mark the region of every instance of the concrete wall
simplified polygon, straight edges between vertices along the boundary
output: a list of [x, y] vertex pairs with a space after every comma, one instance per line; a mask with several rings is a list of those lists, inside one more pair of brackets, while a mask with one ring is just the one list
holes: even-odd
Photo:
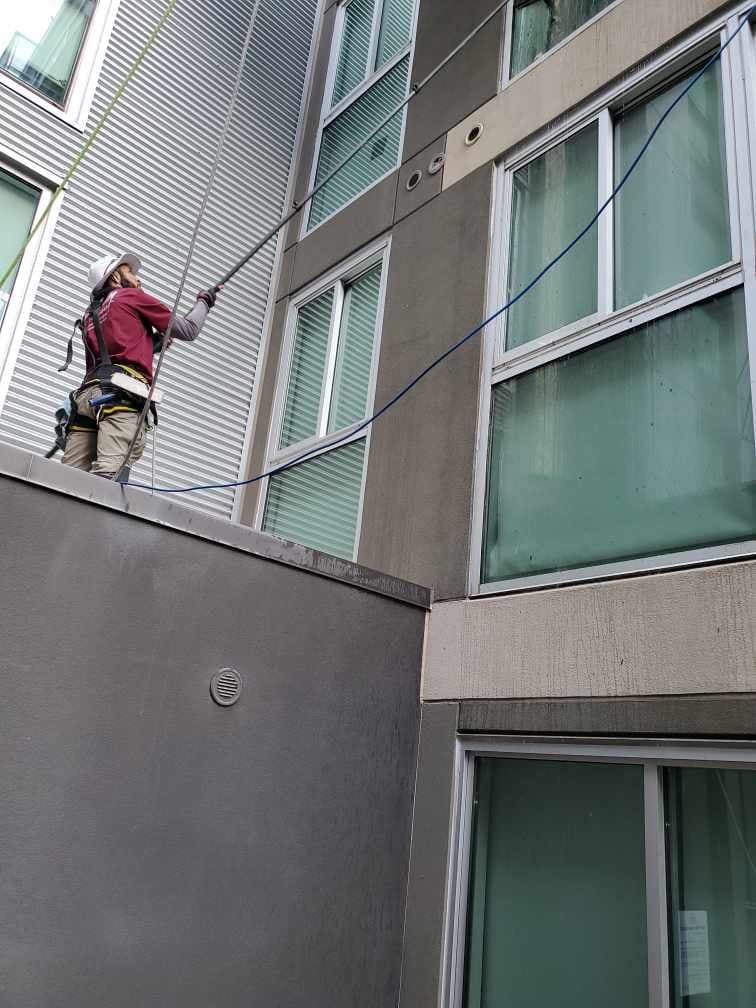
[[752, 561], [502, 597], [451, 602], [435, 606], [430, 619], [423, 685], [424, 699], [618, 696], [744, 692], [756, 691], [756, 562]]
[[[414, 571], [413, 578], [434, 587], [434, 597], [446, 598], [465, 595], [472, 493], [481, 341], [475, 338], [439, 367], [376, 424], [372, 434], [359, 554], [360, 562], [399, 574]], [[485, 166], [454, 190], [437, 197], [396, 225], [393, 231], [387, 304], [384, 319], [376, 398], [380, 405], [479, 321], [484, 307], [491, 174]]]
[[[3, 721], [0, 737], [0, 1003], [17, 1008], [152, 1005], [384, 1008], [397, 1002], [418, 726], [419, 667], [428, 594], [417, 588], [103, 481], [4, 447], [0, 454]], [[224, 710], [207, 693], [210, 676], [229, 664], [245, 679], [241, 699]]]

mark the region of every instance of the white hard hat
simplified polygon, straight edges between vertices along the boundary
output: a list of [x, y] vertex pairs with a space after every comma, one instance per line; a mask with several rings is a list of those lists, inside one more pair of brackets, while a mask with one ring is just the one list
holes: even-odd
[[109, 254], [99, 257], [89, 268], [88, 274], [89, 286], [93, 293], [99, 289], [105, 281], [120, 265], [125, 264], [136, 274], [141, 267], [141, 261], [137, 256], [131, 253], [125, 253], [120, 256]]

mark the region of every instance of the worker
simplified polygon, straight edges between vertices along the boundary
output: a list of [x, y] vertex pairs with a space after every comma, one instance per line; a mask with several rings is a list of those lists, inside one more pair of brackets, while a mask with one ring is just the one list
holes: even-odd
[[[82, 320], [77, 323], [83, 337], [87, 372], [80, 387], [70, 395], [71, 408], [64, 436], [64, 463], [106, 478], [127, 480], [130, 468], [143, 454], [146, 434], [144, 422], [128, 461], [125, 456], [135, 434], [152, 381], [152, 358], [160, 349], [171, 319], [171, 310], [156, 298], [142, 290], [139, 274], [141, 262], [135, 254], [103, 255], [89, 268], [90, 304]], [[199, 292], [195, 304], [185, 317], [174, 317], [170, 337], [191, 342], [197, 337], [210, 309], [214, 306], [218, 289]], [[72, 336], [66, 363], [60, 370], [65, 370], [72, 358]]]

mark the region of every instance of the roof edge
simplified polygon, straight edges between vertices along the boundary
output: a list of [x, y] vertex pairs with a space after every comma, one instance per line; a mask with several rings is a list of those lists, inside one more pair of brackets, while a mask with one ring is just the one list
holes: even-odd
[[58, 493], [181, 533], [193, 536], [270, 561], [298, 568], [367, 591], [428, 610], [431, 606], [432, 594], [430, 589], [319, 551], [281, 539], [225, 519], [214, 517], [168, 499], [134, 488], [126, 487], [6, 444], [0, 444], [0, 476], [24, 482], [49, 491]]

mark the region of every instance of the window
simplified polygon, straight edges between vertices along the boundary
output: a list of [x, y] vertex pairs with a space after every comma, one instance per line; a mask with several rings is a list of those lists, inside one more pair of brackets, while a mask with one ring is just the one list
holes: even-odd
[[461, 764], [461, 829], [451, 918], [454, 924], [447, 960], [451, 1007], [555, 1005], [601, 1008], [608, 1004], [623, 1008], [668, 1004], [673, 1008], [690, 1008], [699, 1003], [716, 1008], [749, 1008], [756, 988], [756, 963], [751, 953], [756, 934], [752, 911], [756, 894], [756, 767], [750, 750], [710, 752], [685, 753], [672, 747], [564, 745], [465, 742]]
[[[3, 222], [3, 227], [0, 231], [0, 275], [3, 275], [28, 236], [32, 226], [39, 202], [40, 192], [28, 183], [0, 169], [0, 218]], [[0, 289], [0, 327], [2, 325], [6, 310], [18, 272], [18, 266]]]
[[558, 44], [583, 24], [605, 9], [613, 0], [515, 0], [512, 24], [511, 76], [515, 75], [528, 66], [537, 58]]
[[[336, 41], [326, 94], [319, 153], [314, 179], [316, 185], [328, 176], [380, 123], [406, 96], [408, 91], [414, 0], [351, 0], [339, 8], [335, 37]], [[399, 162], [404, 113], [401, 109], [386, 125], [312, 200], [308, 226], [314, 227], [395, 168]]]
[[0, 70], [25, 84], [55, 104], [64, 106], [84, 38], [94, 10], [94, 0], [38, 0], [31, 4], [9, 4], [0, 15]]
[[[664, 566], [664, 558], [752, 542], [756, 533], [756, 485], [748, 318], [740, 244], [742, 201], [737, 195], [751, 185], [747, 167], [734, 159], [734, 124], [725, 111], [735, 99], [719, 63], [709, 68], [669, 117], [613, 205], [590, 232], [506, 315], [495, 336], [485, 513], [483, 517], [481, 583], [501, 589], [564, 580], [566, 570], [577, 580], [624, 567]], [[544, 152], [503, 172], [503, 266], [493, 284], [499, 304], [513, 296], [579, 233], [620, 180], [661, 115], [691, 79], [691, 72], [633, 100], [619, 98]]]
[[[292, 312], [285, 391], [275, 427], [276, 443], [267, 466], [274, 467], [357, 427], [371, 412], [384, 265], [381, 253], [353, 268], [314, 295], [299, 299]], [[368, 432], [362, 431], [339, 446], [316, 455], [269, 478], [262, 530], [338, 556], [353, 559], [355, 552]]]
[[[31, 308], [35, 286], [43, 267], [44, 253], [54, 229], [58, 205], [49, 214], [44, 224], [33, 237], [20, 260], [0, 289], [0, 410], [4, 403], [13, 369]], [[49, 187], [38, 182], [40, 175], [29, 165], [28, 172], [0, 163], [0, 277], [4, 274], [17, 255], [38, 219], [49, 203], [52, 189], [58, 180], [52, 178], [48, 180]]]
[[756, 968], [752, 956], [743, 954], [756, 940], [754, 913], [756, 901], [756, 774], [749, 770], [665, 768], [664, 790], [668, 823], [667, 860], [670, 911], [672, 1004], [690, 1006], [704, 994], [710, 1008], [739, 1008], [751, 1002], [756, 984]]
[[643, 767], [511, 759], [481, 759], [476, 774], [476, 814], [471, 872], [465, 1008], [481, 1008], [485, 1005], [570, 1005], [639, 1008], [646, 999], [647, 986], [643, 804]]

